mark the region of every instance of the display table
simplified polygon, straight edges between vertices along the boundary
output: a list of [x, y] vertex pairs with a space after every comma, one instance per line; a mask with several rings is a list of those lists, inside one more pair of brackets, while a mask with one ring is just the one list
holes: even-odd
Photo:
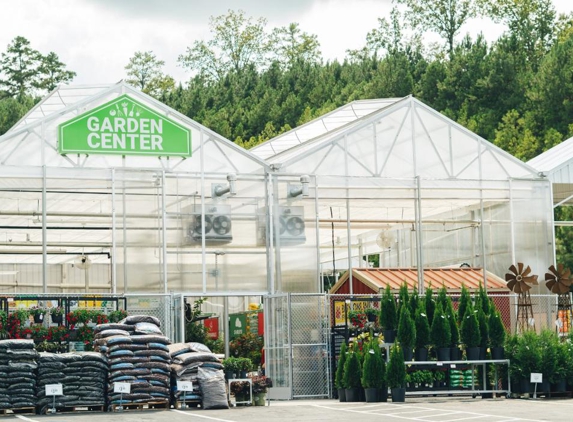
[[[486, 386], [486, 365], [490, 364], [494, 366], [495, 373], [494, 386], [498, 386], [498, 378], [497, 365], [507, 365], [509, 369], [510, 359], [504, 359], [502, 360], [483, 360], [469, 361], [465, 360], [447, 361], [415, 361], [405, 362], [405, 366], [420, 366], [420, 369], [439, 370], [447, 369], [448, 373], [452, 369], [457, 369], [467, 367], [471, 367], [472, 373], [476, 366], [482, 366], [483, 380], [482, 386]], [[445, 389], [447, 390], [425, 390], [407, 391], [405, 395], [434, 394], [449, 394], [447, 395], [462, 394], [502, 393], [509, 394], [511, 393], [509, 370], [508, 371], [508, 385], [507, 389], [495, 389], [489, 390], [485, 389], [479, 390], [475, 389], [474, 377], [472, 375], [472, 382], [471, 389], [457, 390]]]
[[252, 404], [253, 399], [252, 384], [252, 379], [250, 378], [237, 378], [233, 379], [228, 379], [228, 388], [227, 392], [228, 396], [228, 400], [230, 403], [231, 390], [231, 386], [233, 383], [242, 382], [247, 382], [249, 383], [250, 391], [249, 400], [247, 401], [235, 401], [235, 405], [240, 404]]

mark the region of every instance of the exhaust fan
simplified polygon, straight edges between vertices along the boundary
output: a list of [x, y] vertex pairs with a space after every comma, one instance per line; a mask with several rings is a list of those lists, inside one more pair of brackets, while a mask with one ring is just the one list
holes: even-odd
[[[275, 238], [278, 230], [279, 240], [281, 245], [286, 245], [301, 244], [306, 242], [305, 232], [304, 207], [300, 206], [280, 206], [278, 209], [278, 227], [275, 227]], [[258, 223], [259, 221], [259, 244], [264, 245], [266, 241], [267, 231], [266, 221], [267, 219], [268, 213], [259, 215]]]
[[[204, 230], [205, 234], [205, 240], [208, 242], [227, 243], [232, 241], [232, 223], [230, 213], [232, 208], [228, 205], [205, 205], [205, 219], [204, 217], [205, 226]], [[190, 241], [201, 242], [202, 238], [202, 229], [201, 206], [195, 204], [189, 224], [187, 226], [187, 231], [186, 236]]]

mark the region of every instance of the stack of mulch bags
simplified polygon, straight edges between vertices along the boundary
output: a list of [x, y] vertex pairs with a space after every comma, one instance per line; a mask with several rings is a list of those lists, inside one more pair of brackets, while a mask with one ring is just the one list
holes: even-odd
[[[163, 335], [160, 329], [160, 321], [152, 316], [137, 316], [128, 317], [116, 324], [104, 324], [96, 326], [94, 344], [97, 350], [105, 354], [109, 364], [108, 405], [116, 405], [134, 403], [168, 403], [170, 396], [170, 355], [167, 346], [170, 342], [168, 338]], [[129, 394], [114, 393], [114, 386], [115, 382], [131, 383], [131, 390]]]
[[[217, 357], [202, 343], [180, 343], [172, 344], [168, 346], [172, 361], [171, 367], [172, 381], [172, 388], [175, 399], [182, 402], [185, 393], [185, 400], [194, 401], [201, 401], [202, 408], [207, 409], [224, 409], [229, 407], [227, 397], [223, 370], [223, 366]], [[181, 392], [177, 391], [177, 381], [188, 381], [193, 382], [193, 389], [192, 393]]]
[[14, 409], [32, 407], [36, 407], [36, 371], [38, 354], [34, 348], [34, 340], [0, 340], [0, 409]]
[[106, 359], [101, 353], [93, 352], [81, 352], [58, 354], [43, 352], [39, 354], [38, 364], [37, 405], [41, 409], [53, 406], [54, 398], [45, 394], [45, 386], [51, 384], [63, 384], [63, 396], [55, 396], [55, 408], [74, 407], [86, 407], [105, 406], [106, 387], [108, 367]]

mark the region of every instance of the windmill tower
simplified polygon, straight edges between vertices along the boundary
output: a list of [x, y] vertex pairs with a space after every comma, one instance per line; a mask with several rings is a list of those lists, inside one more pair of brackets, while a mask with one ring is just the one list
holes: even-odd
[[557, 312], [557, 321], [565, 325], [564, 327], [558, 327], [562, 329], [562, 332], [568, 332], [571, 325], [572, 311], [572, 307], [570, 291], [570, 287], [572, 283], [571, 272], [569, 269], [565, 269], [562, 264], [558, 264], [557, 269], [553, 265], [548, 268], [550, 272], [545, 274], [546, 286], [551, 292], [558, 295]]
[[512, 291], [518, 295], [517, 309], [516, 328], [516, 332], [523, 332], [530, 329], [535, 329], [533, 311], [530, 294], [529, 291], [533, 285], [538, 285], [537, 275], [531, 275], [531, 270], [529, 266], [524, 270], [524, 263], [518, 263], [517, 269], [514, 264], [509, 267], [510, 273], [505, 273], [505, 279], [507, 282], [507, 287]]

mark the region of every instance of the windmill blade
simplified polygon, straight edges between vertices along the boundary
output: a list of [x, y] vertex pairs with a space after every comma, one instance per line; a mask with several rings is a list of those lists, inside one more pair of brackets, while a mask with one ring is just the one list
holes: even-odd
[[557, 276], [553, 273], [545, 273], [545, 279], [546, 281], [551, 280], [557, 280]]
[[557, 280], [553, 279], [546, 281], [546, 286], [549, 290], [553, 292], [553, 287], [556, 283], [557, 285]]
[[566, 270], [562, 275], [560, 278], [563, 279], [569, 279], [571, 275], [571, 271], [570, 269], [566, 269]]
[[573, 281], [572, 279], [568, 278], [566, 279], [564, 279], [560, 280], [561, 284], [565, 285], [568, 288], [572, 285]]
[[[528, 284], [524, 282], [521, 282], [516, 285], [519, 286], [520, 292], [518, 293], [522, 293], [526, 292], [531, 289], [531, 286]], [[516, 293], [517, 291], [517, 286], [516, 288]]]
[[533, 275], [528, 277], [523, 277], [523, 281], [528, 284], [533, 285], [538, 285], [538, 277], [537, 275]]
[[525, 270], [521, 275], [524, 277], [528, 276], [531, 272], [531, 270], [530, 266], [527, 266]]
[[523, 270], [524, 264], [520, 262], [519, 264], [518, 262], [518, 270], [517, 274], [522, 274]]
[[570, 290], [569, 287], [564, 284], [560, 283], [558, 283], [557, 286], [558, 294], [564, 294], [569, 293]]
[[512, 289], [515, 293], [521, 294], [522, 292], [522, 286], [521, 288], [522, 283], [517, 283], [513, 286], [515, 287]]
[[505, 279], [507, 283], [508, 282], [512, 280], [515, 280], [516, 277], [515, 274], [506, 273], [505, 275]]
[[509, 281], [508, 281], [507, 285], [508, 289], [512, 290], [512, 291], [514, 290], [514, 286], [515, 286], [517, 282], [515, 278], [513, 279]]
[[518, 274], [518, 271], [516, 267], [512, 264], [509, 268], [509, 269], [513, 274], [514, 276]]
[[[548, 269], [552, 274], [557, 275], [558, 272], [557, 271], [554, 265], [551, 265]], [[547, 274], [546, 275], [547, 277]]]

